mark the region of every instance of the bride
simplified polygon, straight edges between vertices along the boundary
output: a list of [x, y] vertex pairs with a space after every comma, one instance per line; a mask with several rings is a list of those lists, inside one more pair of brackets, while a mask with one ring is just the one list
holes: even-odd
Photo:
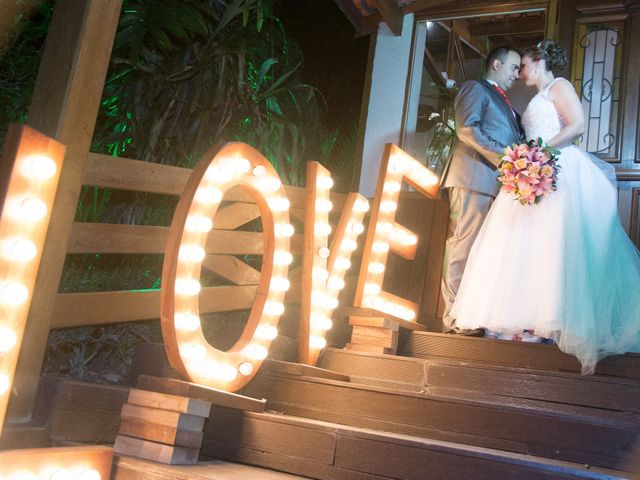
[[567, 63], [566, 52], [554, 42], [546, 41], [523, 52], [520, 76], [527, 85], [537, 87], [538, 93], [530, 102], [521, 119], [527, 139], [541, 138], [550, 146], [560, 150], [557, 189], [535, 205], [522, 205], [505, 191], [499, 193], [473, 246], [451, 314], [460, 328], [486, 328], [489, 336], [518, 340], [537, 341], [541, 337], [553, 339], [562, 351], [576, 356], [581, 363], [583, 374], [593, 374], [597, 361], [608, 355], [640, 350], [640, 254], [623, 230], [617, 212], [617, 191], [601, 168], [587, 155], [572, 144], [584, 131], [584, 117], [580, 101], [569, 81], [554, 77], [553, 71], [563, 68]]

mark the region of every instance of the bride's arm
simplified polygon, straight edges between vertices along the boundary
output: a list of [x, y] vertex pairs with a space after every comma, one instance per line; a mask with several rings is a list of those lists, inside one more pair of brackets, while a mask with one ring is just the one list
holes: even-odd
[[575, 139], [584, 133], [585, 129], [584, 115], [581, 103], [571, 83], [565, 80], [555, 82], [549, 90], [549, 97], [553, 102], [558, 112], [565, 123], [565, 127], [556, 135], [545, 143], [554, 148], [559, 148], [571, 145]]

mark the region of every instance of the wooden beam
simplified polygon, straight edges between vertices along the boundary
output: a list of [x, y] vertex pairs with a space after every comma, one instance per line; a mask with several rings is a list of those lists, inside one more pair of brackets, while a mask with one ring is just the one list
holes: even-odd
[[484, 22], [470, 23], [468, 28], [471, 37], [486, 36], [499, 36], [538, 33], [544, 33], [545, 29], [545, 16], [541, 16], [518, 18], [507, 18], [497, 21], [493, 20]]
[[403, 13], [414, 13], [426, 19], [434, 20], [438, 20], [456, 17], [470, 17], [494, 14], [498, 12], [502, 14], [530, 11], [545, 10], [549, 0], [527, 0], [517, 1], [481, 2], [470, 2], [462, 3], [455, 0], [417, 0], [403, 7]]
[[377, 9], [380, 13], [383, 19], [391, 31], [395, 36], [402, 36], [403, 15], [404, 16], [402, 11], [398, 6], [396, 0], [374, 0], [374, 3]]
[[53, 309], [56, 300], [69, 238], [84, 174], [85, 163], [91, 143], [121, 6], [121, 0], [60, 0], [56, 2], [32, 99], [27, 124], [67, 146], [66, 154], [37, 279], [25, 336], [17, 368], [8, 415], [10, 419], [23, 420], [31, 416], [48, 338]]
[[255, 269], [239, 259], [230, 255], [207, 255], [204, 259], [202, 264], [204, 268], [209, 270], [223, 278], [237, 285], [256, 285], [259, 283], [261, 271]]

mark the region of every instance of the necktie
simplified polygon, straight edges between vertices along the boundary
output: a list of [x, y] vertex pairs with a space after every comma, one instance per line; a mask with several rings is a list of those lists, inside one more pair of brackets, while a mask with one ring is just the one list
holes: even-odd
[[513, 109], [510, 102], [503, 89], [496, 85], [494, 85], [494, 87], [503, 98], [511, 110], [513, 110]]

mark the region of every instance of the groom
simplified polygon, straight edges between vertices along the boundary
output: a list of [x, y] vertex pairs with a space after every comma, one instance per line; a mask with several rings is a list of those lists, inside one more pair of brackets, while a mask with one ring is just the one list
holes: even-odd
[[504, 147], [519, 142], [522, 136], [519, 115], [513, 110], [505, 93], [519, 77], [520, 53], [509, 47], [498, 47], [487, 56], [487, 73], [482, 81], [468, 81], [463, 84], [455, 100], [455, 120], [458, 142], [454, 150], [443, 185], [447, 192], [450, 206], [449, 233], [445, 247], [442, 282], [442, 292], [445, 303], [443, 326], [445, 332], [476, 336], [484, 336], [484, 330], [461, 330], [456, 327], [451, 311], [471, 247], [498, 191], [497, 170]]

